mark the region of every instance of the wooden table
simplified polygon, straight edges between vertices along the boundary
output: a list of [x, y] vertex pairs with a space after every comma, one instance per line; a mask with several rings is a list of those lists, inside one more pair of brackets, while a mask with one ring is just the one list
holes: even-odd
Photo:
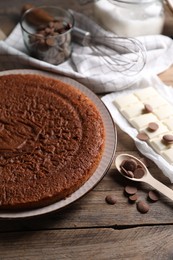
[[[128, 184], [120, 175], [116, 173], [115, 169], [113, 165], [101, 182], [90, 192], [85, 196], [64, 210], [39, 218], [9, 221], [5, 220], [0, 220], [0, 259], [28, 260], [67, 259], [89, 259], [93, 260], [110, 259], [173, 259], [173, 203], [162, 195], [157, 203], [150, 203], [150, 211], [146, 214], [142, 214], [137, 211], [136, 204], [130, 204], [127, 197], [124, 194], [124, 186]], [[8, 35], [19, 19], [19, 15], [22, 4], [28, 1], [18, 0], [0, 1], [0, 27]], [[143, 157], [137, 150], [132, 140], [116, 126], [118, 139], [116, 155], [126, 152], [136, 156], [139, 158]], [[173, 188], [169, 181], [162, 173], [153, 162], [147, 159], [147, 163], [152, 175], [169, 187]], [[79, 5], [77, 1], [67, 0], [62, 2], [51, 0], [49, 4], [61, 3], [61, 6], [73, 8], [90, 14], [90, 10], [88, 6]], [[168, 84], [173, 84], [173, 67], [161, 74], [160, 78]], [[138, 195], [145, 200], [148, 192], [151, 188], [147, 185], [141, 184], [138, 187]], [[105, 202], [105, 197], [109, 194], [115, 194], [118, 202], [114, 205], [110, 205]], [[170, 15], [167, 29], [171, 30], [172, 19]], [[46, 1], [42, 1], [42, 5]]]

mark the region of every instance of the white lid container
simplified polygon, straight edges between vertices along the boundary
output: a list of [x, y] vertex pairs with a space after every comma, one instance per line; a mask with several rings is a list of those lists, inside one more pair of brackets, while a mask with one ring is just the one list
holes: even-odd
[[162, 31], [164, 23], [164, 11], [163, 4], [161, 0], [125, 0], [127, 1], [121, 0], [99, 0], [94, 3], [94, 14], [96, 19], [104, 28], [113, 32], [120, 36], [131, 37], [145, 35], [160, 34]]

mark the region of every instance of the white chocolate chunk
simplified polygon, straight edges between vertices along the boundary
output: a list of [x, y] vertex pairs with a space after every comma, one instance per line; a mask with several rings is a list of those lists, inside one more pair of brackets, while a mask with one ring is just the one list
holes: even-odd
[[144, 132], [145, 132], [150, 139], [151, 139], [157, 136], [167, 132], [169, 131], [167, 127], [165, 127], [167, 126], [158, 121], [157, 124], [159, 126], [157, 130], [153, 131], [148, 130], [147, 126], [143, 131]]
[[[121, 96], [117, 98], [114, 102], [114, 104], [128, 121], [138, 132], [138, 133], [143, 132], [148, 136], [148, 141], [146, 138], [146, 141], [150, 147], [163, 157], [167, 162], [173, 165], [173, 143], [169, 142], [163, 141], [163, 135], [173, 135], [173, 105], [170, 104], [156, 89], [152, 87], [147, 88], [138, 90], [132, 94], [125, 96]], [[149, 125], [149, 123], [155, 123], [159, 126], [155, 128], [155, 124]], [[150, 111], [150, 107], [152, 108]]]
[[149, 87], [142, 89], [138, 91], [135, 93], [134, 93], [139, 99], [143, 101], [144, 100], [148, 98], [150, 98], [156, 95], [158, 95], [158, 92], [152, 87]]
[[158, 138], [155, 138], [151, 140], [148, 141], [152, 148], [158, 153], [159, 153], [164, 150], [171, 147], [167, 147], [167, 145], [166, 145], [162, 142], [161, 138], [157, 137]]
[[158, 122], [158, 120], [156, 116], [151, 113], [146, 113], [148, 114], [143, 114], [134, 118], [130, 120], [130, 123], [139, 131], [145, 127], [151, 122]]
[[126, 107], [121, 110], [121, 113], [127, 118], [125, 119], [130, 119], [137, 116], [141, 115], [142, 111], [144, 108], [144, 106], [142, 102], [137, 102], [139, 103], [135, 103], [134, 105]]
[[168, 103], [165, 105], [161, 106], [154, 110], [153, 109], [153, 113], [157, 116], [159, 120], [164, 120], [162, 119], [167, 118], [173, 116], [173, 106], [170, 106], [172, 105]]
[[164, 150], [161, 154], [165, 159], [167, 161], [172, 164], [173, 162], [173, 147], [169, 148], [171, 149]]
[[171, 118], [164, 119], [162, 122], [167, 126], [169, 130], [173, 131], [173, 117], [169, 117]]
[[[159, 135], [161, 136], [158, 136], [155, 138], [148, 140], [148, 142], [155, 151], [160, 154], [162, 151], [170, 148], [173, 147], [173, 144], [166, 144], [166, 143], [162, 141], [163, 135]], [[169, 133], [164, 133], [167, 134], [171, 134]]]
[[151, 98], [143, 99], [143, 103], [145, 104], [149, 104], [152, 108], [153, 109], [154, 109], [163, 105], [167, 104], [167, 101], [158, 94], [158, 95], [155, 96]]
[[131, 105], [137, 102], [139, 102], [138, 98], [133, 94], [130, 94], [126, 96], [120, 96], [116, 98], [113, 102], [117, 108], [118, 107], [120, 109], [124, 108], [123, 107]]

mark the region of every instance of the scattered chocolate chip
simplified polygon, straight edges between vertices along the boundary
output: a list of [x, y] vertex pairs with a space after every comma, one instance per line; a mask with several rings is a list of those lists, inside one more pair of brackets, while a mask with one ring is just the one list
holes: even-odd
[[159, 126], [156, 122], [152, 122], [148, 124], [148, 130], [152, 132], [156, 131], [159, 127]]
[[117, 197], [114, 195], [107, 195], [105, 199], [107, 203], [113, 205], [117, 203]]
[[147, 141], [149, 138], [146, 133], [142, 132], [137, 134], [137, 138], [142, 141]]
[[137, 168], [134, 172], [134, 178], [138, 179], [142, 178], [145, 174], [145, 170], [141, 167]]
[[166, 144], [172, 144], [173, 142], [173, 135], [169, 134], [166, 134], [165, 136], [164, 134], [162, 138], [163, 140]]
[[158, 201], [160, 196], [159, 197], [159, 193], [155, 190], [151, 190], [150, 192], [149, 190], [148, 197], [152, 202], [154, 202]]
[[136, 203], [137, 209], [140, 213], [147, 213], [148, 212], [150, 207], [149, 206], [147, 202], [141, 200]]
[[150, 113], [154, 110], [153, 109], [149, 104], [144, 104], [144, 107], [143, 112], [146, 113]]
[[124, 189], [124, 191], [127, 193], [125, 194], [132, 195], [137, 193], [137, 188], [133, 186], [127, 185]]
[[138, 195], [136, 194], [131, 195], [129, 197], [129, 201], [132, 202], [136, 202], [138, 198]]

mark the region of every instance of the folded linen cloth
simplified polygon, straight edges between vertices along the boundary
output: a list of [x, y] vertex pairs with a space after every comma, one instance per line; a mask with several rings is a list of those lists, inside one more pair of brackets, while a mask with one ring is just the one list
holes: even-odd
[[[92, 49], [90, 46], [83, 46], [76, 43], [73, 44], [73, 49], [71, 57], [66, 61], [59, 65], [52, 65], [46, 62], [34, 58], [29, 55], [24, 45], [20, 26], [18, 23], [6, 40], [0, 42], [0, 70], [14, 69], [33, 68], [49, 71], [70, 77], [74, 79], [88, 87], [96, 93], [104, 93], [122, 90], [131, 86], [135, 86], [141, 78], [145, 75], [157, 74], [167, 69], [173, 62], [173, 42], [171, 38], [161, 35], [157, 35], [138, 37], [138, 39], [146, 48], [147, 59], [146, 64], [142, 72], [134, 76], [128, 76], [125, 71], [123, 74], [115, 70], [113, 70], [105, 64], [104, 60], [99, 57]], [[99, 36], [108, 37], [113, 34], [107, 31], [106, 31], [92, 20], [84, 15], [80, 13], [73, 11], [73, 13], [75, 20], [75, 26], [90, 32], [92, 36]], [[127, 58], [131, 54], [126, 54]]]

